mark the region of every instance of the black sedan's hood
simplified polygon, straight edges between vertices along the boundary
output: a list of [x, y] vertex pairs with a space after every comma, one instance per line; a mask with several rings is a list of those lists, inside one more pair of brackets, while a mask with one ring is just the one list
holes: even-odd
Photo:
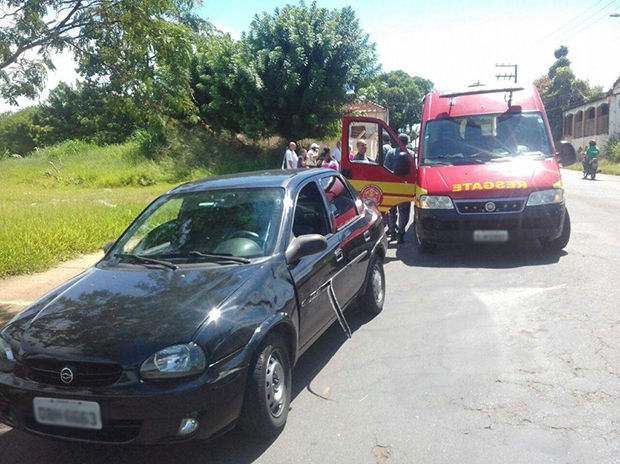
[[127, 367], [136, 366], [157, 350], [173, 344], [189, 342], [210, 312], [238, 289], [257, 269], [257, 264], [240, 266], [211, 266], [199, 269], [170, 271], [160, 270], [148, 270], [140, 271], [117, 268], [107, 270], [92, 268], [58, 291], [45, 297], [30, 310], [14, 320], [8, 330], [21, 339], [20, 356], [25, 357], [40, 355], [73, 360], [105, 360], [117, 362]]

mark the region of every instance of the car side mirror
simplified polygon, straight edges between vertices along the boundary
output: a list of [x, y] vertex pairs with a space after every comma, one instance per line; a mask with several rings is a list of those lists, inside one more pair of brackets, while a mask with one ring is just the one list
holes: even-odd
[[288, 264], [293, 264], [297, 262], [303, 257], [319, 253], [327, 248], [327, 242], [324, 236], [317, 234], [310, 234], [306, 235], [302, 235], [293, 239], [285, 253], [286, 260]]
[[111, 242], [107, 242], [103, 247], [103, 250], [105, 254], [107, 254], [111, 248], [115, 245], [116, 242], [112, 241]]
[[560, 148], [558, 156], [559, 161], [562, 166], [565, 167], [569, 166], [573, 164], [577, 161], [577, 154], [573, 146], [570, 142], [564, 141], [560, 141]]

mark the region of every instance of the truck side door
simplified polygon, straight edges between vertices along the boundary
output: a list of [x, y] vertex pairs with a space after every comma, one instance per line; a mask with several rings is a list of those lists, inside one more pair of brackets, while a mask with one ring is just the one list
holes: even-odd
[[407, 154], [407, 149], [397, 137], [393, 130], [383, 121], [375, 118], [359, 117], [344, 117], [343, 121], [342, 156], [342, 174], [346, 177], [359, 193], [363, 200], [372, 199], [376, 201], [381, 211], [386, 212], [392, 207], [398, 204], [415, 200], [416, 168], [414, 159], [410, 155], [408, 173], [399, 173], [389, 155], [391, 150], [398, 149]]

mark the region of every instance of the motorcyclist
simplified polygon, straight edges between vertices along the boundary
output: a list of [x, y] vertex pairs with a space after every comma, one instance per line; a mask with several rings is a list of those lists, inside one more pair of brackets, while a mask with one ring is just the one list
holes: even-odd
[[591, 163], [594, 158], [598, 158], [600, 154], [600, 150], [597, 146], [596, 140], [592, 139], [589, 143], [589, 146], [586, 151], [583, 162], [584, 170], [588, 171], [587, 170], [587, 166]]

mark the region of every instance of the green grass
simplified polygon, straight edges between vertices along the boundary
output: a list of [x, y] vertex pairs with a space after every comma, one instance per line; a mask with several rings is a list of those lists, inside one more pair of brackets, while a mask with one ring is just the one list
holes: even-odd
[[[599, 163], [599, 172], [604, 173], [602, 174], [620, 175], [620, 164], [616, 163], [612, 161], [603, 159]], [[576, 171], [583, 171], [581, 161], [580, 161], [569, 167], [569, 169]]]
[[215, 168], [216, 160], [200, 163], [186, 154], [184, 160], [173, 160], [170, 152], [156, 161], [143, 157], [137, 144], [131, 143], [101, 147], [81, 142], [71, 141], [37, 151], [24, 159], [0, 159], [0, 278], [45, 270], [65, 260], [100, 249], [104, 243], [116, 238], [148, 203], [170, 188], [183, 182], [221, 173], [264, 167], [266, 161], [252, 157], [235, 148], [230, 148], [242, 160], [236, 164], [234, 155], [220, 154], [227, 160]]

